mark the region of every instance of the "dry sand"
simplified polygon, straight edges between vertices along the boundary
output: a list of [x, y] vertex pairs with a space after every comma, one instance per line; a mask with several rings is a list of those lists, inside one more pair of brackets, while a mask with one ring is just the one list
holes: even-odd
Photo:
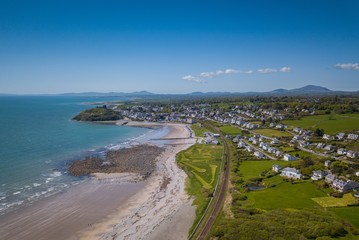
[[[164, 153], [160, 157], [157, 166], [157, 171], [147, 180], [147, 184], [144, 190], [139, 192], [130, 199], [104, 221], [98, 224], [94, 225], [94, 228], [81, 232], [78, 236], [83, 239], [186, 239], [195, 216], [195, 208], [185, 191], [185, 181], [186, 175], [183, 170], [179, 169], [175, 161], [176, 154], [192, 145], [196, 139], [189, 138], [190, 139], [177, 139], [171, 142]], [[170, 138], [187, 138], [191, 135], [186, 125], [170, 124], [172, 131], [165, 137]]]
[[[183, 139], [169, 140], [166, 150], [158, 157], [157, 170], [145, 181], [134, 183], [127, 183], [138, 180], [138, 174], [117, 174], [111, 175], [98, 174], [95, 180], [76, 186], [64, 193], [42, 200], [31, 206], [0, 218], [0, 239], [140, 239], [186, 239], [190, 227], [195, 217], [195, 208], [185, 191], [185, 181], [186, 175], [176, 164], [175, 157], [178, 152], [187, 148], [195, 143], [195, 139], [189, 138], [191, 134], [187, 126], [178, 124], [166, 124], [172, 128], [167, 138], [185, 138]], [[132, 121], [131, 126], [137, 126]], [[151, 124], [145, 123], [146, 127]]]

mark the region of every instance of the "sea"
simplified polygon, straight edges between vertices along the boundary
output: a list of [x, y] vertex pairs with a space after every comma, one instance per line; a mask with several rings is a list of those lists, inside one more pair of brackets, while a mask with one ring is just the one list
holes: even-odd
[[0, 216], [24, 206], [29, 205], [41, 199], [63, 191], [86, 180], [86, 178], [75, 177], [68, 175], [67, 170], [69, 162], [90, 155], [102, 154], [108, 150], [124, 146], [139, 139], [144, 139], [154, 130], [124, 126], [78, 122], [70, 120], [82, 110], [95, 107], [88, 103], [127, 100], [118, 98], [105, 98], [58, 96], [0, 96]]

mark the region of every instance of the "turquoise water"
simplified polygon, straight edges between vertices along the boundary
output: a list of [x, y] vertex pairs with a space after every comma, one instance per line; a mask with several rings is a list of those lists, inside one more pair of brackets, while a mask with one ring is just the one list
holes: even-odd
[[114, 99], [74, 97], [61, 97], [17, 96], [15, 97], [0, 97], [0, 215], [5, 212], [18, 206], [30, 203], [45, 196], [53, 194], [79, 182], [79, 178], [68, 176], [66, 172], [67, 163], [72, 160], [80, 158], [86, 155], [100, 152], [116, 144], [125, 143], [150, 131], [146, 129], [111, 125], [104, 125], [74, 122], [70, 119], [83, 109], [94, 107], [83, 103], [88, 102], [108, 101]]

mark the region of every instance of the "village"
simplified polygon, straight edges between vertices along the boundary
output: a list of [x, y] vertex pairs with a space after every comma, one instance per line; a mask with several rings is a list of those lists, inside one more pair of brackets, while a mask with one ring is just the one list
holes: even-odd
[[[310, 179], [314, 181], [322, 180], [334, 190], [343, 193], [345, 193], [353, 190], [358, 191], [359, 187], [359, 168], [353, 171], [349, 174], [343, 174], [333, 173], [331, 170], [332, 163], [338, 162], [342, 162], [348, 165], [358, 166], [359, 152], [347, 149], [344, 147], [353, 143], [358, 144], [359, 135], [358, 131], [352, 132], [338, 132], [332, 135], [322, 132], [318, 133], [312, 129], [306, 129], [294, 126], [289, 126], [283, 123], [294, 110], [290, 108], [286, 108], [281, 110], [276, 109], [259, 107], [253, 104], [241, 105], [234, 106], [225, 110], [213, 104], [206, 103], [192, 104], [187, 104], [183, 103], [170, 105], [162, 104], [134, 104], [126, 106], [111, 106], [118, 111], [127, 119], [138, 121], [163, 122], [174, 122], [179, 123], [194, 124], [200, 121], [212, 121], [222, 125], [227, 125], [239, 129], [242, 134], [226, 134], [226, 138], [230, 138], [237, 148], [252, 154], [257, 159], [263, 159], [280, 160], [284, 162], [295, 162], [305, 157], [312, 156], [320, 161], [321, 165], [316, 164], [317, 169], [313, 169], [310, 173], [303, 174], [300, 168], [290, 167], [292, 166], [283, 167], [278, 164], [273, 165], [272, 170], [284, 178], [293, 179]], [[220, 133], [205, 132], [203, 137], [200, 143], [207, 144], [220, 144]], [[315, 109], [294, 109], [304, 115], [315, 115]], [[261, 130], [264, 132], [268, 130], [278, 134], [278, 136], [270, 136], [267, 134], [260, 134]], [[354, 196], [359, 197], [359, 195], [356, 191]]]

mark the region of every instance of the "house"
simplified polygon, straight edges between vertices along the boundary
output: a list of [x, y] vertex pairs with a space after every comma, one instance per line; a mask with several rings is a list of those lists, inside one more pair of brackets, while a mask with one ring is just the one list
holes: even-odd
[[282, 167], [276, 164], [272, 166], [272, 169], [273, 171], [279, 173], [277, 172], [281, 172], [279, 171], [283, 168]]
[[328, 145], [323, 148], [328, 151], [332, 151], [335, 150], [335, 147], [331, 145]]
[[246, 147], [246, 151], [250, 152], [254, 151], [253, 150], [251, 146], [246, 146], [245, 149]]
[[319, 180], [325, 177], [326, 173], [324, 171], [320, 170], [315, 170], [317, 171], [313, 171], [312, 174], [311, 179], [315, 181]]
[[359, 136], [358, 134], [356, 134], [350, 133], [349, 135], [348, 133], [347, 139], [353, 140], [357, 140]]
[[336, 134], [335, 139], [339, 140], [343, 140], [345, 136], [345, 133], [341, 133], [343, 132]]
[[277, 125], [274, 123], [270, 123], [269, 127], [270, 126], [272, 128], [273, 128]]
[[278, 150], [275, 152], [276, 157], [277, 156], [278, 157], [282, 156], [282, 152]]
[[331, 163], [331, 161], [330, 160], [326, 160], [324, 163], [325, 168], [326, 167], [330, 167]]
[[317, 146], [318, 149], [321, 149], [325, 147], [325, 144], [323, 143], [318, 143]]
[[259, 144], [259, 140], [258, 139], [254, 139], [253, 141], [253, 145], [254, 144], [258, 145]]
[[254, 156], [258, 157], [257, 158], [261, 159], [265, 156], [260, 152], [256, 151], [255, 153], [254, 151]]
[[274, 127], [279, 130], [284, 130], [285, 126], [282, 124], [278, 124]]
[[337, 176], [333, 174], [329, 173], [326, 177], [325, 175], [325, 182], [330, 183], [334, 182], [337, 178]]
[[297, 135], [296, 135], [291, 139], [294, 141], [303, 140], [303, 136]]
[[220, 134], [215, 133], [214, 132], [213, 137], [218, 138], [220, 137]]
[[238, 143], [239, 141], [240, 140], [236, 137], [232, 140], [234, 144], [235, 143]]
[[298, 170], [294, 168], [287, 167], [283, 169], [282, 170], [280, 176], [294, 179], [301, 179], [302, 177], [302, 175], [299, 170]]
[[238, 143], [238, 147], [241, 148], [245, 148], [247, 145], [243, 142], [242, 141]]
[[345, 181], [337, 179], [333, 181], [332, 185], [333, 189], [337, 190], [337, 191], [345, 193], [346, 192], [348, 192], [354, 189], [359, 187], [359, 183], [352, 181]]
[[292, 156], [289, 154], [284, 154], [283, 159], [286, 161], [292, 161], [297, 160], [297, 157]]
[[327, 134], [324, 134], [323, 137], [324, 140], [331, 140], [332, 138], [333, 137]]
[[359, 157], [359, 154], [356, 152], [349, 150], [347, 153], [347, 157], [354, 158], [355, 158]]
[[345, 149], [341, 148], [337, 150], [337, 154], [340, 155], [346, 155], [347, 153], [347, 151]]
[[274, 138], [270, 143], [274, 145], [279, 144], [279, 143], [278, 139]]

